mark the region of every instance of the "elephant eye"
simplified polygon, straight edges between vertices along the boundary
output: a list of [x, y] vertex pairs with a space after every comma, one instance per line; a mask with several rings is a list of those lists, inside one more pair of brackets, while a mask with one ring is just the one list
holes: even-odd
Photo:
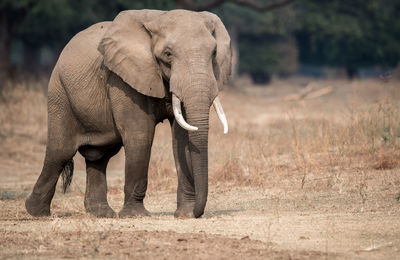
[[167, 51], [164, 52], [164, 55], [169, 58], [173, 55], [172, 54], [171, 52], [167, 50]]

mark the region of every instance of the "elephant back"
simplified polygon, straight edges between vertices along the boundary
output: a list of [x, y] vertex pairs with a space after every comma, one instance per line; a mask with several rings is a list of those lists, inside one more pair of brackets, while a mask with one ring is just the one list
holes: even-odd
[[111, 22], [102, 22], [93, 25], [75, 35], [65, 47], [61, 53], [56, 65], [55, 69], [58, 73], [62, 82], [70, 86], [77, 85], [78, 81], [83, 84], [86, 81], [93, 80], [92, 78], [97, 72], [98, 79], [102, 78], [100, 70], [104, 70], [104, 74], [107, 70], [102, 65], [103, 57], [97, 49], [97, 47], [104, 34], [111, 24]]

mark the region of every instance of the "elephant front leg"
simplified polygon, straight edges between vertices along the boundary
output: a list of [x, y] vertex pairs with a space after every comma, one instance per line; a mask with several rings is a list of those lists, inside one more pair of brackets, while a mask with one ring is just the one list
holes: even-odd
[[144, 206], [143, 202], [146, 193], [148, 180], [148, 169], [152, 144], [154, 136], [155, 127], [158, 120], [156, 120], [155, 111], [156, 106], [155, 99], [147, 97], [135, 91], [118, 77], [112, 74], [109, 81], [110, 86], [109, 91], [114, 120], [117, 128], [121, 136], [125, 152], [125, 184], [124, 191], [125, 195], [123, 208], [119, 213], [119, 217], [146, 216], [150, 215]]
[[124, 191], [125, 195], [123, 208], [119, 214], [120, 217], [149, 216], [150, 214], [145, 208], [143, 202], [146, 193], [148, 180], [148, 170], [153, 136], [144, 139], [146, 140], [138, 140], [141, 138], [138, 138], [129, 144], [125, 145], [126, 164], [125, 169], [125, 184]]
[[177, 122], [173, 119], [170, 123], [171, 123], [173, 142], [173, 150], [177, 174], [178, 176], [177, 201], [177, 209], [174, 216], [178, 218], [192, 218], [194, 217], [193, 213], [195, 201], [195, 193], [194, 182], [192, 174], [191, 163], [191, 159], [189, 151], [189, 139], [187, 131], [180, 127]]

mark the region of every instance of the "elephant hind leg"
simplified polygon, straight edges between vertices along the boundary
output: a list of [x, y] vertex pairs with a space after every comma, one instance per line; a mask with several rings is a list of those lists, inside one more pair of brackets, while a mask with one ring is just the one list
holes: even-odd
[[101, 148], [97, 148], [90, 146], [85, 146], [80, 148], [79, 151], [85, 158], [87, 175], [85, 196], [84, 203], [86, 211], [91, 214], [97, 217], [115, 217], [116, 214], [109, 205], [107, 199], [107, 192], [106, 169], [108, 163], [110, 158], [116, 154], [120, 149], [121, 145], [117, 145], [108, 149]]
[[74, 156], [77, 150], [76, 141], [77, 134], [76, 130], [78, 125], [72, 112], [68, 99], [59, 82], [53, 76], [50, 80], [48, 94], [48, 134], [45, 159], [41, 173], [34, 187], [32, 192], [27, 199], [25, 205], [28, 213], [34, 216], [46, 216], [50, 215], [50, 206], [56, 187], [57, 182], [62, 171]]
[[[76, 152], [71, 146], [66, 144], [63, 148], [52, 147], [54, 146], [50, 142], [46, 150], [46, 155], [44, 165], [41, 173], [34, 187], [32, 192], [27, 199], [25, 203], [26, 208], [29, 214], [36, 217], [43, 216], [50, 216], [50, 204], [55, 192], [56, 186], [58, 180], [60, 175], [64, 169], [71, 161]], [[69, 174], [72, 176], [72, 173]]]

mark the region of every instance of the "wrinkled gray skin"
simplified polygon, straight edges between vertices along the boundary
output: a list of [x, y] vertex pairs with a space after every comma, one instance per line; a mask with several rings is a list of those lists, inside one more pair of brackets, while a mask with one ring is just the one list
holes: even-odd
[[[226, 82], [230, 73], [231, 59], [230, 40], [225, 28], [217, 16], [207, 12], [199, 13], [181, 10], [175, 10], [167, 12], [151, 10], [122, 11], [113, 22], [98, 23], [79, 33], [70, 41], [61, 54], [50, 79], [48, 90], [48, 141], [43, 169], [26, 203], [26, 210], [33, 216], [50, 216], [50, 206], [61, 171], [78, 151], [85, 157], [87, 170], [87, 183], [84, 202], [87, 212], [99, 217], [112, 217], [116, 215], [107, 202], [106, 166], [110, 158], [124, 146], [126, 161], [125, 172], [124, 205], [118, 216], [122, 217], [150, 215], [143, 204], [147, 186], [150, 154], [156, 124], [168, 118], [172, 129], [173, 150], [178, 178], [177, 203], [176, 217], [199, 217], [203, 214], [207, 199], [208, 187], [208, 136], [210, 107], [219, 90]], [[181, 100], [184, 117], [189, 124], [198, 127], [198, 131], [189, 132], [178, 125], [171, 110], [171, 96], [173, 92]]]

